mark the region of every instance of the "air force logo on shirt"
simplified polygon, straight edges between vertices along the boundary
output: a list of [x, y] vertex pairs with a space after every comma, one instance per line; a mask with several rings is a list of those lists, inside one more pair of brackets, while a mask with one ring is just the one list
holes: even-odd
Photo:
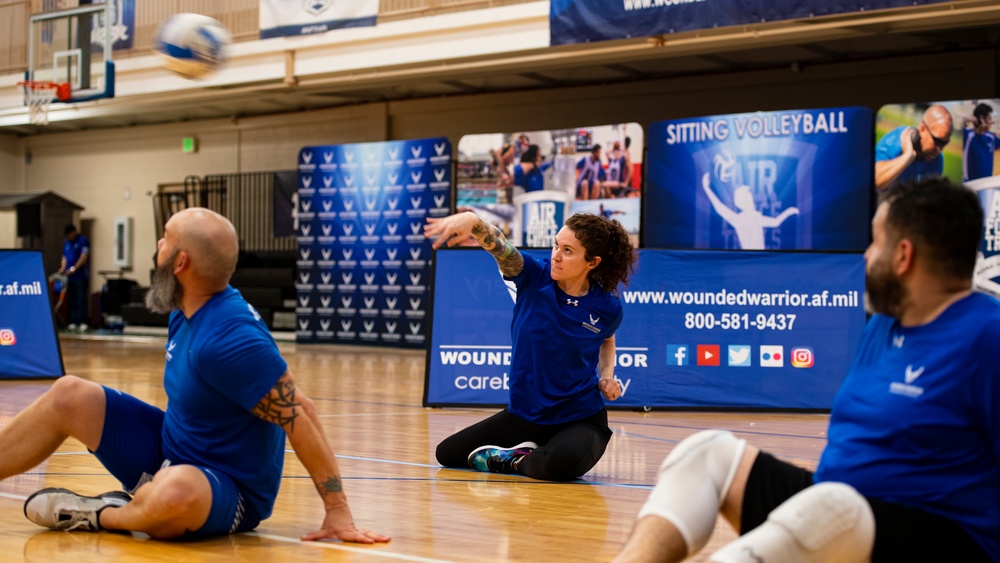
[[911, 364], [906, 367], [904, 374], [904, 382], [892, 382], [890, 385], [890, 392], [896, 394], [914, 398], [919, 397], [924, 392], [923, 388], [912, 384], [912, 383], [924, 373], [925, 366], [921, 366], [917, 369]]
[[582, 326], [593, 333], [598, 334], [602, 331], [600, 328], [595, 325], [600, 321], [600, 317], [596, 317], [592, 315], [588, 314], [589, 320], [589, 324], [583, 321]]
[[168, 362], [172, 360], [172, 351], [176, 346], [176, 342], [172, 340], [168, 343], [168, 344], [165, 355], [166, 359]]

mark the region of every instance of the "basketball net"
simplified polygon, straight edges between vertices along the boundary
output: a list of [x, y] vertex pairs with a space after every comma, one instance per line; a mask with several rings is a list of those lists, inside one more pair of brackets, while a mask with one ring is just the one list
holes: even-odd
[[48, 125], [48, 112], [53, 99], [65, 97], [65, 92], [60, 90], [68, 90], [68, 84], [64, 86], [55, 82], [41, 81], [23, 81], [18, 83], [22, 87], [25, 105], [29, 107], [29, 124], [43, 126]]

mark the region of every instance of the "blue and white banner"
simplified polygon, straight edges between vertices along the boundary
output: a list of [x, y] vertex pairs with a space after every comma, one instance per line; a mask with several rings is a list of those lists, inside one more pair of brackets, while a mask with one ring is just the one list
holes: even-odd
[[336, 29], [372, 26], [376, 25], [376, 20], [379, 8], [379, 0], [260, 0], [259, 17], [260, 40], [275, 37], [305, 35], [321, 33]]
[[984, 211], [984, 221], [983, 234], [974, 275], [976, 289], [1000, 298], [1000, 176], [993, 176], [966, 183], [969, 187], [977, 191]]
[[763, 250], [865, 250], [868, 240], [873, 171], [871, 112], [866, 108], [850, 107], [728, 115], [668, 121], [651, 124], [648, 130], [649, 148], [646, 183], [646, 209], [643, 227], [646, 247]]
[[65, 374], [54, 324], [49, 289], [43, 267], [42, 254], [38, 251], [0, 250], [0, 378], [22, 378], [57, 377]]
[[744, 0], [550, 0], [550, 41], [552, 45], [642, 37], [694, 30], [795, 19], [804, 19], [839, 14], [946, 2], [948, 0], [861, 0], [849, 3], [824, 0], [772, 0], [765, 2], [748, 2]]
[[135, 0], [97, 0], [95, 4], [104, 3], [108, 1], [112, 2], [111, 17], [112, 22], [105, 22], [103, 15], [95, 16], [92, 32], [92, 42], [94, 46], [94, 52], [102, 52], [105, 33], [105, 26], [110, 24], [113, 50], [132, 49], [135, 30]]
[[[682, 407], [788, 409], [828, 409], [850, 366], [865, 324], [862, 296], [864, 289], [864, 260], [860, 254], [849, 254], [639, 250], [639, 264], [628, 288], [621, 291], [625, 319], [616, 335], [617, 352], [615, 373], [625, 393], [609, 407]], [[502, 405], [507, 403], [511, 342], [510, 331], [513, 303], [490, 255], [482, 250], [456, 249], [436, 252], [433, 319], [424, 404], [429, 406]], [[539, 257], [548, 256], [546, 251], [527, 251]]]
[[405, 141], [306, 147], [300, 150], [298, 161], [298, 200], [297, 323], [296, 342], [370, 344], [421, 348], [426, 346], [432, 243], [422, 235], [426, 217], [443, 217], [451, 212], [452, 165], [451, 146], [446, 137]]
[[515, 215], [512, 244], [534, 248], [541, 248], [552, 247], [555, 243], [555, 237], [565, 222], [570, 216], [573, 203], [573, 196], [563, 191], [545, 190], [523, 193], [514, 197]]

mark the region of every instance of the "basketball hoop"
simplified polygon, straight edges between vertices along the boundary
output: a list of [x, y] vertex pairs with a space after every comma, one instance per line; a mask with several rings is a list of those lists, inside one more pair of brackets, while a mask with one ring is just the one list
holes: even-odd
[[29, 109], [29, 123], [33, 125], [48, 125], [48, 112], [51, 102], [56, 99], [63, 101], [70, 99], [70, 85], [66, 83], [57, 83], [49, 81], [22, 81], [17, 84], [23, 88], [24, 102]]

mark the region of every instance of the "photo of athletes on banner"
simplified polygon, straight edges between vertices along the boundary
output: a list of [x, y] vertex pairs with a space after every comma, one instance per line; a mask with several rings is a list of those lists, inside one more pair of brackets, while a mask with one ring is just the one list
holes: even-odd
[[925, 176], [942, 175], [955, 182], [960, 182], [978, 192], [985, 216], [984, 231], [975, 276], [976, 288], [1000, 298], [1000, 236], [997, 229], [1000, 224], [1000, 172], [997, 135], [1000, 131], [1000, 99], [974, 99], [970, 100], [885, 105], [876, 114], [875, 186], [878, 191], [894, 183], [919, 179]]
[[545, 248], [553, 244], [555, 235], [568, 217], [577, 212], [588, 212], [619, 220], [638, 246], [639, 237], [642, 166], [644, 139], [642, 128], [635, 123], [556, 130], [467, 135], [459, 140], [456, 203], [458, 211], [471, 211], [499, 227], [518, 247]]
[[761, 250], [844, 250], [863, 251], [868, 245], [869, 206], [871, 178], [871, 113], [867, 108], [846, 107], [807, 110], [766, 112], [682, 119], [655, 123], [649, 126], [649, 153], [646, 177], [645, 245], [649, 247]]
[[997, 167], [997, 134], [1000, 130], [997, 124], [1000, 99], [971, 100], [887, 105], [880, 108], [876, 115], [875, 186], [878, 191], [896, 182], [919, 179], [924, 176], [942, 175], [956, 182], [963, 182], [975, 189], [995, 182], [990, 180], [1000, 168]]

